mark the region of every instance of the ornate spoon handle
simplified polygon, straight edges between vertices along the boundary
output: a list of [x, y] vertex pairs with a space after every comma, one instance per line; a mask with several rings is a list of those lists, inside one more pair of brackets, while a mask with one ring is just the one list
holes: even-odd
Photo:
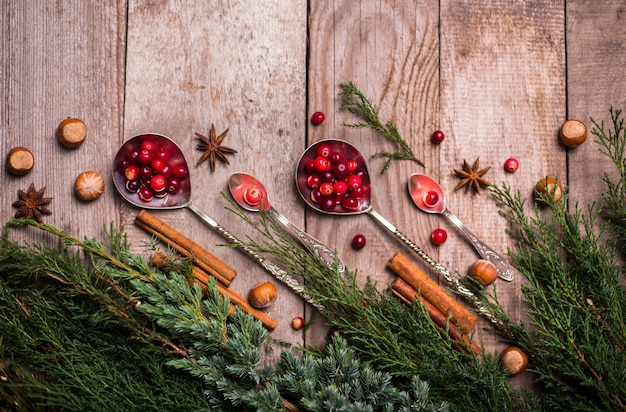
[[500, 278], [506, 281], [511, 281], [515, 278], [511, 268], [500, 255], [493, 250], [481, 241], [451, 212], [446, 207], [441, 214], [447, 218], [470, 243], [472, 245], [482, 258], [488, 260], [496, 266], [498, 275]]
[[313, 297], [305, 293], [304, 289], [297, 279], [290, 275], [285, 271], [270, 261], [262, 257], [238, 239], [231, 233], [223, 227], [201, 210], [190, 202], [186, 207], [196, 214], [201, 220], [212, 228], [229, 242], [235, 245], [258, 263], [262, 267], [276, 278], [287, 286], [313, 306], [320, 310], [324, 307], [316, 301]]
[[301, 230], [294, 225], [285, 217], [270, 206], [268, 213], [279, 222], [311, 253], [317, 256], [326, 263], [329, 267], [334, 268], [335, 266], [335, 260], [337, 260], [337, 270], [341, 273], [345, 272], [345, 267], [342, 261], [336, 257], [335, 252], [307, 233]]

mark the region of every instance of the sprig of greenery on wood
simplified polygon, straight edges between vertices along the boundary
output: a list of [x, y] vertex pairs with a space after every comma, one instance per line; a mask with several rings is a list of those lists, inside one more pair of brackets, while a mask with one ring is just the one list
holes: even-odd
[[340, 84], [341, 91], [339, 95], [342, 99], [341, 109], [345, 109], [359, 117], [364, 121], [360, 123], [344, 123], [344, 126], [352, 128], [368, 128], [376, 131], [398, 145], [401, 150], [393, 152], [382, 151], [374, 154], [371, 158], [382, 157], [387, 158], [380, 173], [382, 174], [390, 167], [392, 160], [411, 160], [424, 167], [424, 163], [415, 156], [411, 148], [408, 144], [401, 136], [396, 126], [391, 120], [383, 124], [379, 118], [375, 108], [371, 102], [352, 82]]

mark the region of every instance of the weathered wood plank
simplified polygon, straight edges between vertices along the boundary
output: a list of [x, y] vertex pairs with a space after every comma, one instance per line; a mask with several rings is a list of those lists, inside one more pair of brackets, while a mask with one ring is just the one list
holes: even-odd
[[[241, 237], [250, 234], [249, 228], [223, 208], [228, 204], [219, 193], [227, 190], [228, 177], [232, 172], [243, 171], [258, 177], [265, 185], [274, 206], [301, 227], [304, 220], [293, 182], [293, 167], [303, 147], [305, 122], [306, 4], [302, 2], [227, 3], [215, 1], [193, 3], [193, 7], [186, 1], [155, 2], [149, 1], [132, 1], [129, 6], [127, 76], [124, 127], [125, 140], [139, 133], [153, 131], [169, 136], [179, 144], [189, 163], [192, 186], [192, 202], [229, 231]], [[226, 242], [187, 209], [157, 213], [160, 218], [212, 252], [239, 272], [231, 287], [245, 296], [255, 283], [274, 279], [243, 254], [228, 248], [214, 246]], [[279, 323], [273, 337], [300, 343], [299, 333], [290, 328], [290, 320], [303, 312], [303, 301], [276, 282], [279, 287], [279, 299], [266, 312]], [[229, 157], [230, 166], [218, 162], [214, 174], [207, 163], [195, 165], [201, 154], [196, 148], [194, 133], [208, 134], [212, 123], [218, 133], [230, 129], [223, 143], [239, 152]], [[129, 229], [133, 243], [137, 245], [150, 238], [131, 226], [138, 209], [122, 206], [122, 223]]]
[[[419, 245], [433, 253], [428, 242], [433, 218], [422, 214], [411, 204], [407, 192], [407, 180], [410, 173], [439, 170], [438, 149], [430, 144], [430, 135], [439, 125], [438, 111], [439, 107], [438, 1], [373, 2], [369, 1], [332, 3], [318, 1], [311, 2], [310, 27], [309, 94], [309, 115], [318, 110], [326, 112], [326, 121], [320, 126], [309, 126], [308, 144], [327, 138], [338, 138], [346, 140], [356, 146], [367, 160], [372, 183], [372, 207]], [[394, 277], [386, 268], [386, 262], [399, 250], [406, 250], [402, 243], [367, 215], [331, 217], [312, 211], [307, 216], [307, 230], [328, 245], [337, 248], [345, 264], [352, 269], [358, 269], [361, 284], [370, 276], [383, 289]], [[413, 162], [401, 161], [394, 163], [384, 175], [379, 174], [385, 160], [368, 158], [381, 150], [394, 151], [399, 149], [382, 136], [363, 129], [347, 129], [342, 124], [361, 122], [348, 112], [340, 110], [340, 83], [353, 82], [374, 104], [382, 121], [393, 121], [418, 158], [426, 164], [426, 169]], [[322, 344], [326, 334], [320, 324], [315, 326], [308, 335], [307, 343]], [[358, 233], [365, 234], [368, 243], [364, 249], [355, 252], [350, 245], [352, 238]]]
[[[506, 232], [506, 223], [498, 214], [498, 209], [486, 191], [477, 196], [454, 188], [459, 181], [450, 170], [460, 168], [464, 159], [471, 163], [478, 157], [482, 167], [492, 166], [485, 176], [490, 182], [498, 184], [504, 182], [531, 200], [534, 183], [546, 175], [566, 177], [565, 149], [557, 142], [557, 131], [565, 116], [565, 81], [564, 2], [545, 1], [532, 2], [513, 2], [494, 0], [481, 3], [480, 8], [463, 1], [441, 1], [441, 96], [442, 125], [448, 136], [442, 145], [440, 179], [449, 200], [448, 206], [483, 241], [504, 255], [511, 241]], [[463, 273], [478, 256], [466, 242], [451, 230], [452, 235], [441, 254], [442, 261]], [[518, 275], [512, 283], [497, 280], [498, 297], [511, 316], [518, 319], [522, 316], [523, 306], [520, 288], [522, 281]], [[495, 338], [484, 333], [477, 327], [476, 340], [490, 350], [503, 350]], [[507, 174], [502, 167], [507, 157], [516, 157], [521, 164], [515, 174]]]
[[[114, 204], [114, 189], [110, 182], [110, 162], [120, 139], [124, 76], [123, 66], [125, 30], [125, 2], [55, 2], [3, 2], [0, 6], [2, 17], [2, 47], [0, 51], [1, 81], [0, 98], [4, 103], [0, 116], [0, 129], [3, 167], [8, 151], [15, 146], [26, 146], [35, 156], [35, 167], [27, 176], [17, 177], [9, 175], [4, 167], [2, 177], [4, 205], [2, 209], [2, 221], [8, 221], [16, 212], [10, 205], [17, 199], [17, 189], [26, 190], [32, 181], [37, 188], [47, 186], [46, 195], [55, 197], [49, 208], [54, 212], [44, 220], [80, 238], [100, 236], [103, 226], [117, 219]], [[73, 194], [74, 180], [82, 171], [93, 170], [102, 174], [106, 181], [106, 194], [97, 200], [89, 203], [79, 201]], [[88, 137], [82, 146], [72, 150], [61, 147], [55, 135], [57, 125], [69, 116], [82, 118], [87, 125]]]

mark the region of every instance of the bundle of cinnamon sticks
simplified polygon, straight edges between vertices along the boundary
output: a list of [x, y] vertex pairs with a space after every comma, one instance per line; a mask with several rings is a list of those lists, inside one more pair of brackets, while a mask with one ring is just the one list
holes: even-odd
[[469, 340], [468, 335], [474, 328], [477, 320], [476, 316], [453, 298], [440, 286], [401, 253], [397, 252], [388, 263], [388, 268], [399, 276], [391, 285], [393, 293], [410, 306], [417, 300], [424, 306], [435, 326], [443, 333], [447, 330], [448, 335], [452, 340], [454, 346], [461, 349], [469, 347], [476, 354], [480, 354], [480, 347]]
[[[168, 245], [183, 256], [190, 259], [193, 263], [192, 272], [196, 283], [205, 291], [210, 276], [217, 280], [217, 289], [223, 296], [227, 296], [232, 303], [262, 322], [265, 327], [272, 331], [278, 323], [264, 312], [253, 307], [249, 304], [246, 298], [229, 288], [230, 283], [236, 276], [236, 271], [211, 253], [193, 241], [146, 210], [141, 210], [135, 219], [134, 224]], [[153, 262], [157, 267], [167, 268], [167, 260], [163, 254], [154, 254]], [[231, 314], [234, 309], [231, 304]]]

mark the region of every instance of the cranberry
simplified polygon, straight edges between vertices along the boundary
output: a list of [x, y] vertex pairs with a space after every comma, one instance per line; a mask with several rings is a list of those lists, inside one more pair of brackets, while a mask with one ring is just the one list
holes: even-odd
[[314, 113], [313, 114], [311, 117], [311, 123], [314, 125], [318, 125], [322, 123], [325, 119], [325, 116], [323, 112], [319, 111]]
[[151, 167], [152, 169], [155, 173], [159, 173], [162, 171], [166, 164], [163, 160], [158, 159], [154, 159], [151, 163]]
[[332, 194], [333, 194], [334, 189], [333, 188], [333, 184], [332, 184], [328, 182], [325, 182], [320, 185], [319, 189], [322, 196], [329, 196]]
[[133, 150], [129, 151], [126, 157], [126, 161], [127, 160], [129, 164], [136, 164], [139, 155], [139, 151], [137, 150]]
[[447, 239], [447, 232], [443, 229], [439, 228], [432, 231], [431, 235], [431, 239], [432, 243], [436, 245], [440, 245], [444, 243]]
[[354, 211], [358, 210], [359, 204], [359, 200], [351, 196], [346, 196], [343, 200], [341, 205], [343, 209], [350, 211]]
[[351, 245], [353, 248], [358, 250], [363, 248], [366, 244], [366, 240], [365, 236], [361, 234], [357, 234], [352, 240]]
[[326, 144], [320, 144], [317, 148], [316, 152], [318, 156], [321, 156], [329, 159], [332, 153], [332, 149], [330, 145]]
[[519, 167], [519, 163], [517, 159], [513, 158], [510, 158], [506, 160], [504, 164], [504, 168], [507, 172], [511, 173], [515, 172], [518, 168]]
[[167, 178], [169, 178], [172, 174], [173, 173], [172, 166], [166, 163], [160, 173], [162, 175]]
[[131, 193], [135, 193], [139, 190], [141, 186], [141, 182], [138, 180], [128, 180], [125, 186], [127, 191]]
[[298, 316], [299, 317], [294, 317], [292, 320], [291, 325], [294, 330], [300, 330], [304, 328], [304, 322], [303, 318]]
[[320, 203], [321, 208], [326, 211], [331, 211], [335, 209], [336, 203], [335, 199], [332, 197], [324, 197]]
[[144, 201], [148, 202], [153, 199], [154, 195], [153, 191], [148, 187], [147, 186], [143, 186], [139, 189], [138, 194], [140, 199]]
[[349, 189], [354, 191], [355, 190], [356, 190], [362, 186], [362, 180], [357, 174], [353, 174], [348, 177], [348, 178], [346, 182]]
[[308, 176], [307, 181], [307, 186], [312, 189], [315, 189], [319, 187], [322, 181], [319, 175], [316, 174], [312, 174]]
[[313, 159], [310, 159], [306, 161], [305, 166], [305, 171], [309, 174], [316, 172], [315, 165], [315, 163]]
[[318, 205], [321, 201], [322, 197], [321, 193], [319, 189], [313, 189], [311, 193], [311, 199], [314, 203], [318, 203]]
[[168, 193], [173, 194], [177, 193], [181, 188], [182, 186], [181, 181], [175, 178], [172, 178], [168, 180], [166, 189]]
[[160, 160], [164, 161], [162, 162], [166, 162], [169, 160], [170, 156], [170, 155], [169, 151], [163, 148], [159, 148], [161, 149], [157, 149], [155, 152], [154, 158]]
[[155, 175], [150, 181], [150, 185], [152, 189], [156, 192], [163, 192], [166, 188], [167, 182], [166, 178], [161, 175]]
[[143, 149], [139, 152], [137, 159], [138, 162], [142, 165], [149, 165], [154, 157], [154, 153], [155, 152]]
[[126, 179], [130, 181], [135, 180], [139, 178], [139, 168], [133, 165], [131, 165], [126, 168], [124, 172]]
[[129, 166], [130, 166], [130, 162], [128, 160], [124, 159], [118, 163], [118, 165], [117, 170], [123, 173], [125, 173], [126, 168]]
[[156, 143], [151, 140], [144, 140], [141, 145], [141, 148], [142, 150], [153, 151], [156, 149]]
[[442, 142], [445, 138], [445, 134], [440, 130], [437, 130], [432, 134], [431, 139], [433, 143], [438, 144]]
[[332, 182], [334, 181], [334, 177], [332, 173], [329, 171], [325, 171], [320, 173], [321, 182]]
[[338, 180], [342, 180], [346, 178], [349, 174], [348, 168], [346, 163], [343, 161], [338, 161], [332, 164], [332, 171], [334, 175], [334, 177]]
[[358, 188], [350, 190], [352, 196], [357, 199], [362, 199], [365, 195], [365, 189], [364, 191], [363, 187], [358, 187]]
[[353, 173], [356, 169], [357, 167], [357, 163], [356, 161], [352, 159], [349, 159], [345, 161], [345, 162], [347, 166], [348, 170], [349, 173]]
[[425, 205], [428, 207], [433, 207], [437, 204], [439, 200], [439, 196], [437, 192], [433, 191], [428, 191], [424, 196], [423, 200]]
[[346, 182], [342, 181], [336, 181], [333, 185], [334, 194], [341, 195], [345, 194], [347, 190], [347, 186]]
[[188, 173], [187, 168], [183, 165], [174, 165], [172, 169], [172, 173], [174, 177], [181, 179], [186, 177]]
[[244, 192], [243, 197], [245, 202], [252, 206], [258, 206], [261, 200], [262, 194], [260, 191], [253, 187], [250, 188]]
[[344, 160], [344, 156], [343, 153], [339, 152], [333, 152], [330, 159], [331, 159], [331, 162], [335, 162], [342, 161]]
[[154, 174], [151, 167], [149, 166], [143, 166], [139, 168], [139, 177], [142, 179], [150, 179]]
[[316, 171], [321, 172], [326, 171], [329, 164], [329, 162], [327, 158], [322, 156], [319, 156], [315, 158], [314, 163], [314, 167]]

